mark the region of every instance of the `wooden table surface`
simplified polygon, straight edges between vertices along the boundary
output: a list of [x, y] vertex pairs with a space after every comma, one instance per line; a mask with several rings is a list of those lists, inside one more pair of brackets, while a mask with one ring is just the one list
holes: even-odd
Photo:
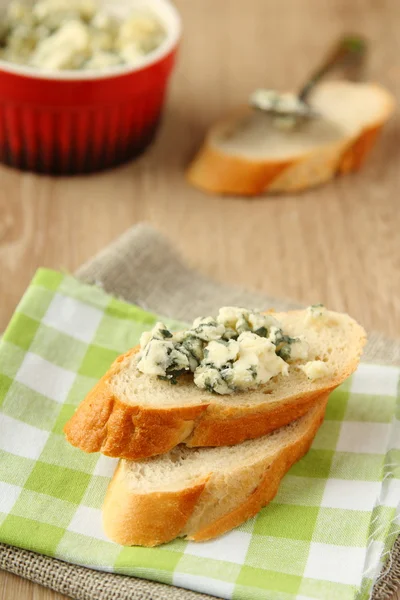
[[[307, 303], [321, 301], [333, 309], [348, 311], [369, 329], [375, 329], [400, 338], [400, 254], [399, 247], [400, 215], [400, 127], [397, 115], [388, 124], [363, 173], [339, 179], [322, 188], [297, 196], [265, 198], [255, 200], [209, 197], [187, 186], [182, 171], [200, 144], [208, 124], [227, 109], [246, 100], [250, 91], [261, 85], [288, 89], [300, 84], [335, 36], [345, 31], [358, 31], [370, 37], [371, 45], [368, 74], [400, 96], [400, 56], [398, 38], [399, 0], [240, 0], [177, 0], [183, 17], [185, 33], [177, 68], [174, 74], [163, 126], [155, 144], [141, 160], [106, 173], [85, 177], [56, 179], [0, 168], [0, 330], [5, 327], [20, 296], [39, 265], [72, 271], [134, 223], [147, 220], [172, 239], [190, 264], [203, 273], [227, 282], [234, 282]], [[9, 600], [57, 600], [65, 597], [3, 572], [0, 576], [0, 597]]]

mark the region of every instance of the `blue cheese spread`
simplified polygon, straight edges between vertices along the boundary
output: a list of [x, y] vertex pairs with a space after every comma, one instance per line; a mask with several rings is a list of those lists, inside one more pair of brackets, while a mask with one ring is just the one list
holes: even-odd
[[161, 45], [166, 36], [166, 30], [156, 15], [147, 10], [137, 10], [121, 22], [109, 14], [99, 9], [95, 0], [39, 0], [31, 4], [17, 0], [13, 0], [8, 7], [5, 19], [0, 28], [0, 58], [14, 63], [25, 64], [37, 68], [55, 71], [59, 70], [98, 69], [127, 64], [135, 65]]
[[307, 342], [301, 337], [293, 338], [283, 332], [280, 322], [272, 315], [237, 307], [222, 307], [216, 317], [201, 317], [195, 320], [190, 329], [173, 334], [163, 323], [157, 323], [153, 330], [142, 334], [140, 342], [141, 349], [137, 366], [140, 371], [176, 383], [179, 376], [185, 373], [192, 373], [196, 387], [220, 394], [231, 394], [236, 391], [252, 389], [279, 375], [288, 375], [289, 364], [305, 360], [310, 356]]
[[257, 89], [251, 96], [250, 101], [252, 105], [263, 110], [273, 112], [277, 114], [284, 115], [293, 113], [303, 116], [308, 114], [310, 109], [300, 98], [292, 93], [279, 93], [278, 91], [269, 89]]
[[298, 96], [292, 93], [281, 93], [275, 90], [267, 89], [258, 89], [251, 94], [250, 99], [250, 105], [274, 117], [274, 123], [280, 128], [289, 130], [296, 126], [300, 120], [314, 118], [320, 116], [318, 112], [307, 102]]

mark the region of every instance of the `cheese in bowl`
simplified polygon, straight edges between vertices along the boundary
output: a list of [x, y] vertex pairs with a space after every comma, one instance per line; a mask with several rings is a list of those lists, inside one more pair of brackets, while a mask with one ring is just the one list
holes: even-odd
[[8, 6], [0, 31], [0, 58], [11, 63], [28, 65], [39, 69], [58, 70], [100, 69], [115, 66], [139, 64], [142, 58], [158, 48], [166, 38], [166, 32], [164, 25], [153, 11], [143, 8], [134, 10], [127, 16], [120, 19], [101, 8], [95, 0], [37, 0], [34, 4], [18, 0], [13, 0]]
[[175, 62], [181, 34], [181, 19], [171, 0], [0, 0], [0, 87], [2, 94], [0, 121], [8, 125], [0, 129], [0, 162], [20, 169], [55, 175], [90, 173], [112, 167], [133, 159], [145, 151], [154, 138], [161, 120], [169, 81]]

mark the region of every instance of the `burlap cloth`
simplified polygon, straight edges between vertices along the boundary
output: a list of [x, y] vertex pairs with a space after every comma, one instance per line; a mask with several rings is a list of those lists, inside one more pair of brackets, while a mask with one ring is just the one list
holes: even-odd
[[[222, 305], [248, 305], [256, 308], [269, 307], [284, 310], [298, 307], [295, 303], [266, 296], [262, 294], [224, 285], [211, 281], [185, 266], [181, 261], [170, 244], [158, 233], [148, 225], [137, 225], [77, 271], [76, 276], [84, 282], [100, 285], [108, 292], [151, 311], [183, 320], [190, 320], [200, 314], [212, 314]], [[212, 600], [211, 596], [145, 580], [90, 570], [18, 548], [0, 544], [0, 568], [11, 572], [79, 600], [156, 600], [166, 598], [170, 600]], [[386, 566], [376, 584], [372, 596], [373, 600], [383, 600], [390, 597], [400, 586], [400, 540], [399, 536]], [[391, 340], [378, 333], [371, 332], [363, 360], [391, 364], [400, 364], [400, 341]]]

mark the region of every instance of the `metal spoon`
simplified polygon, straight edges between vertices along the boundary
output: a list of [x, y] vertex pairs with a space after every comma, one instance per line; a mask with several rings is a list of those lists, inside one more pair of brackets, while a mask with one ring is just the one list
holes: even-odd
[[290, 93], [281, 93], [275, 90], [261, 89], [255, 91], [250, 98], [250, 104], [252, 107], [277, 117], [287, 118], [297, 120], [316, 118], [321, 115], [308, 103], [309, 96], [315, 85], [328, 73], [339, 67], [346, 67], [351, 66], [359, 69], [363, 62], [366, 54], [367, 46], [366, 40], [362, 37], [358, 35], [346, 35], [341, 38], [319, 68], [314, 71], [297, 95]]

